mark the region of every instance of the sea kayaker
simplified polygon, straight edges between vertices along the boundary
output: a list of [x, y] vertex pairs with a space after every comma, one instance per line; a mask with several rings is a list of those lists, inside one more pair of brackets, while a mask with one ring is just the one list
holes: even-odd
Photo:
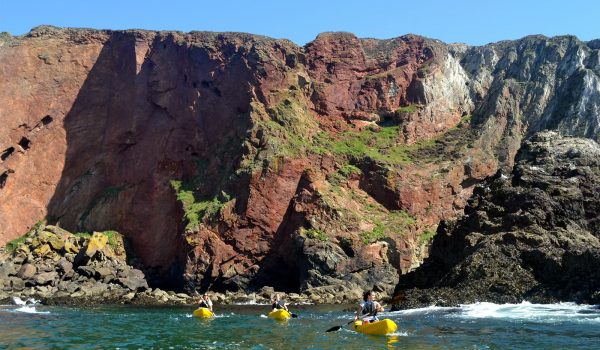
[[200, 307], [208, 308], [212, 313], [213, 310], [213, 304], [209, 297], [208, 293], [204, 293], [200, 301], [199, 306]]
[[273, 295], [271, 299], [272, 305], [272, 311], [279, 309], [283, 309], [287, 311], [289, 311], [287, 307], [287, 303], [284, 302], [286, 301], [280, 300], [280, 295], [276, 293], [276, 294]]
[[370, 322], [377, 321], [376, 313], [380, 312], [384, 312], [384, 308], [380, 304], [380, 303], [374, 300], [376, 294], [371, 290], [367, 290], [363, 295], [363, 302], [360, 303], [355, 315], [355, 320], [361, 319], [365, 322]]

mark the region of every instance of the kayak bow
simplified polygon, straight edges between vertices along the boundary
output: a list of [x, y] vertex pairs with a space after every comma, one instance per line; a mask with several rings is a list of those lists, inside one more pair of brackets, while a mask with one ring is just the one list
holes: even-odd
[[192, 312], [195, 317], [204, 318], [210, 318], [214, 316], [214, 313], [210, 311], [210, 309], [204, 307], [200, 307]]
[[269, 311], [268, 317], [271, 318], [278, 320], [286, 320], [292, 317], [291, 313], [284, 309], [278, 309], [270, 312]]

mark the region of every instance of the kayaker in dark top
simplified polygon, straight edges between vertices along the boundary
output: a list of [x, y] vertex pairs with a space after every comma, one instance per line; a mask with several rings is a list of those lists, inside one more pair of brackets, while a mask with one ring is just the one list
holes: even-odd
[[210, 299], [207, 293], [205, 293], [202, 297], [200, 301], [199, 306], [200, 307], [208, 308], [211, 312], [213, 311], [212, 307], [213, 307], [212, 301]]
[[373, 290], [367, 290], [363, 296], [363, 301], [364, 302], [360, 303], [355, 315], [355, 320], [361, 319], [365, 322], [372, 322], [377, 320], [376, 313], [384, 311], [383, 307], [376, 301], [374, 299], [375, 296]]
[[287, 311], [289, 311], [287, 307], [287, 303], [286, 303], [282, 300], [280, 300], [280, 298], [279, 294], [274, 294], [272, 298], [271, 297], [272, 307], [272, 311], [279, 309], [283, 309]]

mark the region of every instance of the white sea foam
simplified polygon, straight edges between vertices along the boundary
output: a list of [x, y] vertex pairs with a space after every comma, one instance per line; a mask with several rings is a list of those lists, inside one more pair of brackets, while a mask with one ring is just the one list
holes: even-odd
[[12, 300], [13, 304], [20, 307], [12, 310], [10, 311], [17, 312], [27, 313], [34, 314], [47, 314], [51, 313], [47, 311], [37, 311], [35, 307], [35, 305], [39, 304], [39, 300], [37, 300], [33, 298], [29, 298], [25, 300], [25, 301], [18, 297], [12, 297]]
[[51, 312], [47, 311], [37, 311], [35, 307], [33, 306], [23, 306], [21, 307], [13, 310], [16, 312], [28, 313], [33, 314], [48, 314]]
[[472, 318], [494, 318], [513, 319], [530, 320], [549, 321], [572, 320], [583, 319], [589, 321], [593, 321], [600, 322], [600, 310], [597, 306], [589, 305], [583, 305], [572, 303], [544, 304], [535, 304], [525, 301], [519, 304], [508, 304], [478, 303], [461, 306], [461, 316]]
[[386, 312], [377, 314], [381, 316], [402, 314], [400, 315], [414, 315], [423, 314], [442, 313], [456, 311], [458, 310], [458, 308], [452, 307], [447, 307], [429, 306], [429, 307], [410, 309], [391, 312]]
[[390, 333], [385, 336], [400, 336], [405, 337], [409, 336], [408, 332], [406, 331], [395, 331], [397, 332]]
[[29, 298], [24, 301], [21, 298], [17, 297], [12, 297], [13, 304], [15, 305], [19, 305], [23, 306], [28, 305], [34, 305], [39, 304], [39, 301], [33, 298]]
[[440, 307], [434, 306], [383, 313], [381, 316], [393, 316], [397, 315], [410, 316], [433, 315], [443, 315], [446, 317], [466, 319], [485, 319], [483, 318], [514, 320], [523, 320], [547, 323], [565, 321], [600, 323], [600, 306], [570, 303], [542, 304], [533, 304], [524, 300], [521, 304], [498, 304], [486, 302], [482, 302], [471, 304], [466, 304], [459, 307]]

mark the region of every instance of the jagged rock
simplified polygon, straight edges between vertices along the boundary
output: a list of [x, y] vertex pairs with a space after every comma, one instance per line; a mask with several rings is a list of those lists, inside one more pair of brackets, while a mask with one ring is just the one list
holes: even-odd
[[84, 290], [85, 294], [89, 296], [100, 296], [104, 293], [109, 290], [109, 286], [107, 284], [99, 282], [95, 282], [97, 283], [92, 283], [84, 286], [81, 290]]
[[94, 232], [90, 239], [89, 239], [87, 247], [85, 249], [85, 254], [88, 258], [92, 258], [97, 252], [103, 252], [108, 242], [108, 238], [107, 236], [97, 232]]
[[71, 294], [78, 290], [80, 288], [78, 284], [76, 283], [70, 282], [63, 280], [57, 286], [59, 289], [69, 294]]
[[148, 288], [148, 285], [143, 272], [137, 269], [129, 269], [124, 273], [123, 277], [117, 279], [119, 283], [133, 291], [139, 291]]
[[10, 261], [0, 261], [0, 280], [5, 279], [16, 274], [17, 272], [16, 268], [14, 263]]
[[9, 279], [4, 282], [5, 286], [4, 290], [11, 291], [20, 291], [24, 290], [25, 286], [25, 281], [20, 278], [16, 277], [9, 277]]
[[39, 257], [43, 257], [47, 255], [47, 254], [51, 252], [51, 249], [49, 244], [42, 244], [36, 248], [32, 251], [33, 255]]
[[63, 274], [65, 275], [72, 271], [73, 267], [73, 266], [72, 262], [68, 261], [67, 258], [63, 257], [57, 262], [56, 266], [58, 270], [59, 271]]
[[96, 273], [96, 278], [98, 279], [102, 279], [108, 276], [114, 275], [115, 270], [107, 267], [100, 267], [95, 269]]
[[65, 248], [65, 241], [55, 235], [52, 235], [48, 240], [48, 242], [51, 248], [55, 251], [59, 251]]
[[58, 273], [53, 271], [54, 272], [48, 272], [40, 273], [36, 274], [33, 278], [34, 283], [38, 285], [54, 284], [58, 277]]
[[42, 298], [48, 298], [54, 295], [57, 291], [58, 290], [54, 287], [49, 285], [39, 285], [35, 287], [36, 295], [37, 295]]
[[77, 272], [81, 275], [86, 277], [91, 278], [95, 275], [96, 272], [95, 272], [94, 268], [87, 266], [78, 266], [77, 268]]
[[54, 234], [55, 235], [64, 239], [73, 235], [68, 231], [57, 226], [51, 225], [47, 225], [45, 226], [44, 227], [44, 231], [47, 231]]
[[18, 277], [25, 280], [26, 279], [31, 279], [37, 272], [37, 267], [32, 264], [28, 263], [23, 265], [20, 269], [17, 274]]
[[401, 278], [396, 302], [402, 307], [411, 307], [433, 303], [451, 305], [486, 300], [500, 303], [528, 301], [543, 302], [569, 301], [594, 304], [600, 302], [596, 292], [600, 287], [600, 271], [594, 267], [600, 265], [600, 223], [597, 219], [600, 206], [600, 146], [592, 140], [563, 137], [553, 131], [535, 134], [519, 151], [513, 172], [508, 176], [501, 173], [478, 188], [465, 211], [465, 217], [455, 225], [446, 225], [434, 240], [430, 258], [416, 271]]

